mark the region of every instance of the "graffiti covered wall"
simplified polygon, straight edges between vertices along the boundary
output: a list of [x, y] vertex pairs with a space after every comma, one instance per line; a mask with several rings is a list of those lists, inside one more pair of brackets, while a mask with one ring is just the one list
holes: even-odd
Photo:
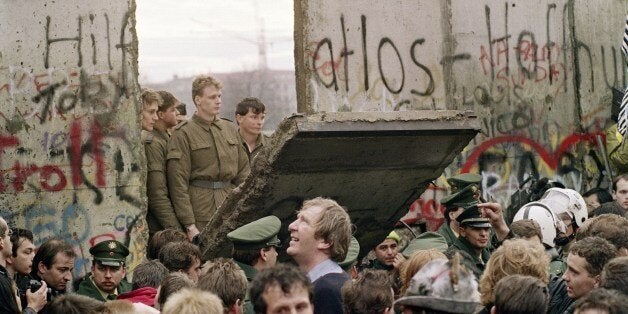
[[482, 121], [482, 131], [430, 189], [413, 205], [408, 216], [428, 215], [437, 221], [442, 210], [438, 202], [449, 188], [443, 178], [463, 172], [482, 173], [484, 198], [508, 204], [510, 196], [528, 176], [551, 178], [582, 192], [594, 187], [608, 185], [602, 154], [598, 146], [598, 136], [603, 140], [603, 130], [610, 121], [611, 87], [625, 87], [626, 77], [620, 48], [627, 5], [626, 0], [582, 1], [571, 0], [561, 1], [472, 1], [456, 0], [434, 1], [309, 1], [295, 1], [295, 30], [298, 101], [302, 112], [331, 111], [378, 111], [454, 109], [474, 111]]
[[141, 259], [146, 242], [142, 214], [145, 209], [142, 172], [143, 156], [139, 140], [137, 64], [137, 40], [134, 27], [134, 2], [126, 0], [84, 3], [70, 0], [54, 1], [39, 0], [27, 1], [3, 1], [0, 16], [0, 110], [0, 213], [11, 225], [33, 230], [36, 247], [51, 237], [61, 237], [73, 245], [78, 256], [73, 274], [78, 277], [89, 271], [90, 261], [89, 246], [106, 239], [116, 239], [129, 245], [132, 253], [130, 260], [131, 267]]

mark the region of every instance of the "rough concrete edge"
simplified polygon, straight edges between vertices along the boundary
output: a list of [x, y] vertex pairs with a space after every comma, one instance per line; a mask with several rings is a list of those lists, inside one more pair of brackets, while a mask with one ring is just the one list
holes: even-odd
[[[261, 194], [268, 186], [268, 178], [272, 173], [273, 165], [283, 149], [299, 132], [295, 121], [301, 115], [294, 115], [283, 120], [279, 125], [268, 146], [262, 149], [254, 160], [250, 174], [243, 183], [232, 191], [201, 232], [201, 251], [204, 260], [217, 257], [218, 253], [226, 249], [228, 242], [226, 238], [227, 233], [249, 222], [270, 214], [269, 210], [255, 211], [257, 207], [255, 201], [261, 196], [245, 197], [249, 195]], [[248, 219], [241, 219], [244, 215]]]
[[[416, 111], [402, 111], [380, 112], [321, 112], [307, 115], [307, 120], [311, 122], [342, 122], [346, 121], [359, 122], [398, 121], [467, 121], [472, 122], [476, 120], [476, 114], [472, 111], [444, 110], [418, 110]], [[479, 124], [476, 126], [479, 128]]]
[[295, 72], [297, 103], [297, 112], [312, 112], [311, 100], [311, 96], [308, 92], [307, 86], [308, 82], [308, 69], [306, 65], [307, 60], [306, 55], [307, 44], [305, 40], [306, 36], [306, 32], [305, 27], [307, 26], [305, 13], [308, 9], [308, 5], [307, 0], [294, 0], [294, 48]]
[[[136, 28], [137, 22], [135, 13], [137, 8], [137, 4], [135, 0], [128, 0], [128, 10], [129, 28], [132, 38], [131, 45], [128, 49], [129, 57], [122, 62], [129, 62], [131, 77], [131, 97], [127, 100], [132, 103], [135, 108], [137, 125], [141, 125], [141, 116], [139, 113], [141, 109], [141, 103], [140, 98], [141, 88], [139, 82], [139, 66], [138, 62], [139, 54], [139, 41]], [[144, 243], [148, 243], [148, 231], [146, 227], [147, 199], [146, 181], [147, 179], [147, 165], [143, 143], [141, 141], [141, 130], [137, 130], [135, 135], [137, 140], [139, 153], [138, 152], [140, 173], [140, 183], [138, 188], [141, 205], [138, 216], [134, 221], [133, 226], [126, 231], [126, 237], [123, 242], [128, 248], [132, 242], [131, 239], [134, 236], [139, 238]], [[130, 262], [130, 267], [139, 264], [141, 260]]]

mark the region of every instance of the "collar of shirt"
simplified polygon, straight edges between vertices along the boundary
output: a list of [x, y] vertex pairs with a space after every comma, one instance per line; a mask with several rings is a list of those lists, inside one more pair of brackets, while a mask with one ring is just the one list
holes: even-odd
[[341, 267], [336, 263], [329, 259], [328, 259], [318, 264], [308, 272], [308, 276], [311, 282], [315, 281], [321, 277], [327, 274], [334, 273], [342, 273], [343, 271]]
[[222, 129], [219, 123], [220, 119], [217, 115], [213, 121], [208, 121], [201, 118], [196, 114], [194, 114], [192, 118], [192, 120], [206, 130], [209, 131], [212, 125], [218, 128], [218, 129]]
[[89, 278], [92, 282], [93, 285], [99, 293], [100, 293], [104, 300], [111, 300], [107, 297], [112, 294], [117, 296], [118, 295], [117, 286], [115, 289], [113, 293], [107, 293], [103, 291], [98, 287], [93, 279], [94, 278], [90, 276]]

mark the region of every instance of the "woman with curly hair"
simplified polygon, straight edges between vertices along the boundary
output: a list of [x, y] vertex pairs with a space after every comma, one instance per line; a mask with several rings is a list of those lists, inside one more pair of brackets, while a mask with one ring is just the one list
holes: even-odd
[[479, 289], [481, 296], [481, 301], [485, 308], [483, 313], [489, 313], [492, 306], [495, 300], [495, 287], [498, 281], [503, 278], [510, 275], [525, 275], [535, 277], [542, 281], [546, 285], [549, 281], [549, 258], [542, 245], [522, 239], [506, 240], [497, 250], [493, 252], [488, 262], [485, 270], [479, 282]]

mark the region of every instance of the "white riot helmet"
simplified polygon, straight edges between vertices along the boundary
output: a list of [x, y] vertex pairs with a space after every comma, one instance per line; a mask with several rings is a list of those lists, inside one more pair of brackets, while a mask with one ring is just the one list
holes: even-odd
[[555, 241], [559, 234], [564, 234], [566, 230], [566, 227], [562, 221], [551, 211], [547, 205], [540, 202], [530, 202], [521, 207], [514, 217], [513, 222], [526, 219], [530, 219], [536, 221], [539, 225], [541, 229], [542, 239], [543, 244], [550, 248], [554, 248], [556, 245]]
[[549, 206], [550, 209], [560, 218], [564, 220], [570, 220], [575, 224], [574, 229], [581, 227], [588, 217], [588, 213], [586, 203], [581, 195], [574, 190], [566, 188], [549, 188], [544, 194], [539, 201]]

